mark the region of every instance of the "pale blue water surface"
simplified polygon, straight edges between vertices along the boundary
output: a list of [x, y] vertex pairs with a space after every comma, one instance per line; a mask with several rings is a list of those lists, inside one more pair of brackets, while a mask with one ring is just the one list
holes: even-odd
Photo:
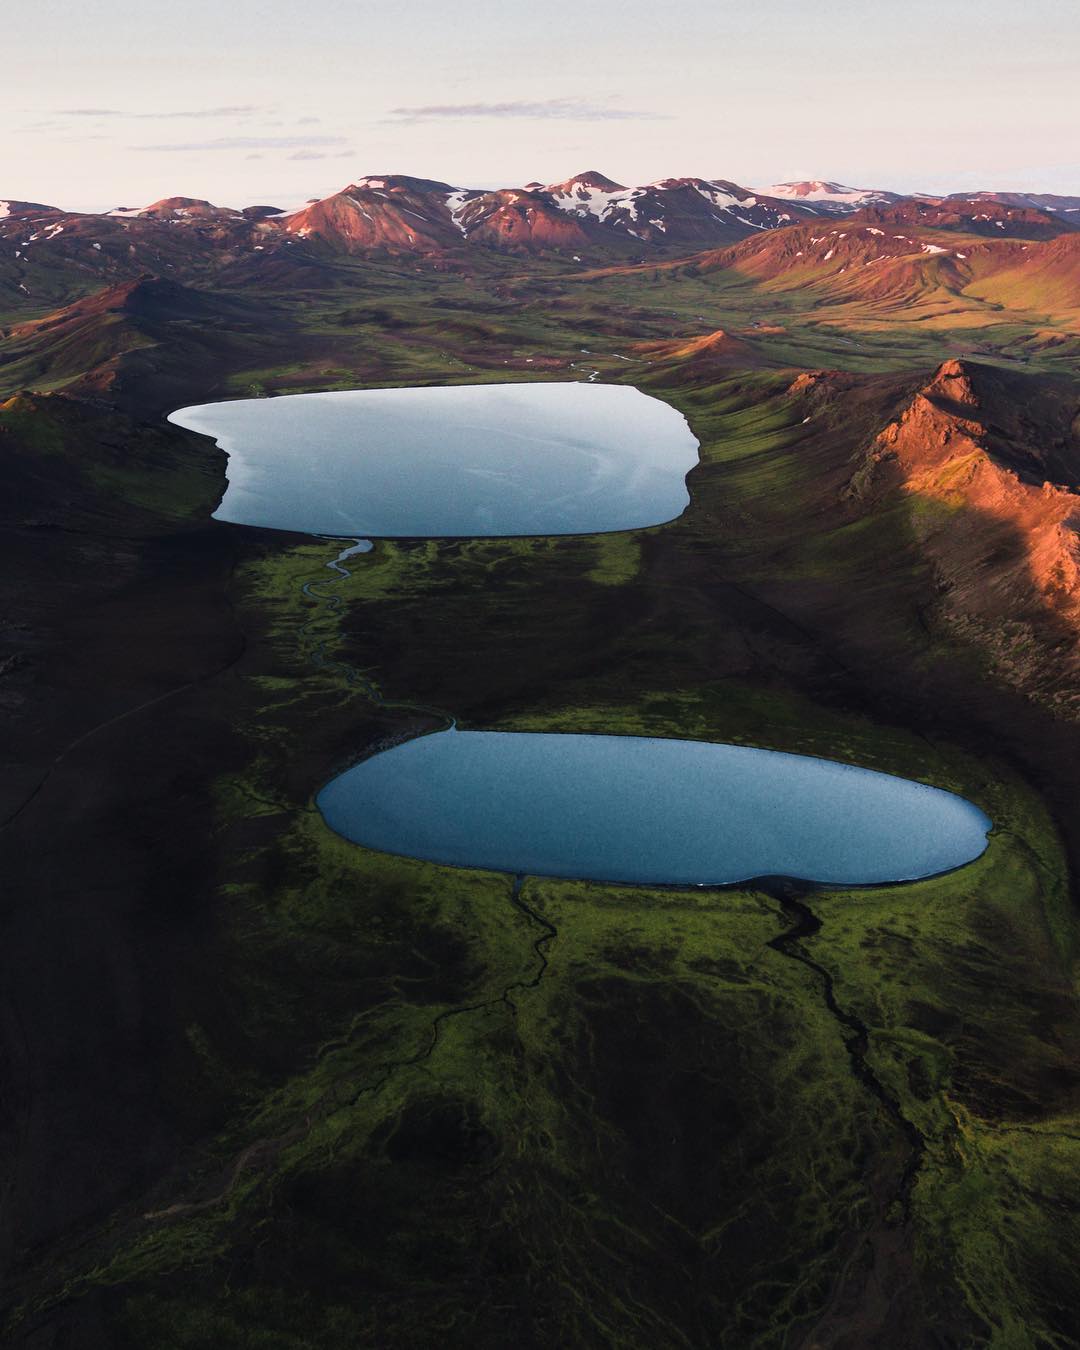
[[725, 884], [773, 874], [838, 885], [915, 880], [968, 863], [984, 851], [991, 822], [979, 808], [955, 794], [878, 772], [817, 758], [709, 742], [618, 736], [451, 731], [421, 737], [369, 758], [332, 780], [319, 794], [316, 802], [330, 827], [365, 847], [446, 864], [511, 872], [621, 882], [690, 885]]
[[169, 416], [170, 422], [213, 437], [228, 454], [226, 493], [214, 516], [234, 523], [319, 534], [384, 537], [573, 534], [621, 530], [659, 524], [679, 516], [689, 502], [684, 477], [698, 461], [698, 443], [680, 412], [628, 386], [558, 382], [329, 392], [214, 403], [181, 408]]

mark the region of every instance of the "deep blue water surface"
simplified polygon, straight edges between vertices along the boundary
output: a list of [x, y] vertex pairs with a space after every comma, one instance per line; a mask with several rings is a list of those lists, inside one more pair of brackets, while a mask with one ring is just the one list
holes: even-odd
[[767, 875], [784, 875], [822, 883], [861, 884], [917, 879], [956, 867], [983, 853], [991, 823], [980, 809], [957, 795], [901, 778], [821, 759], [730, 745], [685, 740], [559, 734], [452, 731], [425, 736], [371, 757], [329, 782], [316, 799], [327, 823], [341, 835], [366, 847], [442, 863], [513, 872], [623, 882], [719, 885]]

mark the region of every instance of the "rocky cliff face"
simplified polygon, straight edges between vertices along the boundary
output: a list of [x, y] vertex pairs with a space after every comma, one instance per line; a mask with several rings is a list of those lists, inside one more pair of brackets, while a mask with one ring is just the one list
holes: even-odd
[[856, 497], [874, 497], [897, 484], [912, 500], [912, 523], [936, 572], [940, 589], [939, 616], [957, 633], [973, 642], [1007, 682], [1072, 717], [1080, 716], [1080, 696], [1075, 693], [1080, 666], [1080, 501], [1075, 485], [1079, 446], [1075, 413], [1066, 398], [1036, 387], [1030, 377], [1002, 373], [973, 363], [950, 359], [877, 436], [848, 490]]

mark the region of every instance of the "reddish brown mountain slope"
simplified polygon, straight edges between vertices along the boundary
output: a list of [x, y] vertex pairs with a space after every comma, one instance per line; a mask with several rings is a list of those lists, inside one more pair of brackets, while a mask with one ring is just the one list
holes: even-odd
[[777, 229], [797, 221], [822, 218], [817, 208], [764, 196], [726, 180], [692, 177], [670, 178], [629, 189], [591, 170], [564, 182], [542, 189], [543, 196], [562, 211], [577, 216], [595, 237], [664, 246], [715, 244], [742, 239], [756, 231]]
[[1080, 327], [1080, 233], [1072, 233], [1041, 244], [1028, 246], [1000, 245], [993, 249], [975, 250], [972, 255], [974, 277], [968, 293], [1011, 308], [1029, 307], [1060, 315], [1072, 314]]
[[1080, 215], [1080, 196], [1048, 193], [1038, 193], [1011, 191], [982, 190], [973, 192], [951, 194], [944, 200], [960, 200], [984, 202], [999, 202], [1006, 205], [1034, 207], [1043, 210], [1070, 215]]
[[911, 521], [939, 578], [939, 619], [979, 648], [1002, 677], [1031, 696], [1071, 716], [1080, 716], [1080, 495], [1080, 418], [1075, 385], [1048, 385], [1040, 378], [954, 360], [943, 363], [932, 379], [876, 437], [848, 487], [852, 497], [871, 502], [898, 488], [912, 499]]
[[175, 196], [162, 199], [142, 208], [132, 208], [120, 207], [109, 213], [110, 217], [181, 221], [232, 220], [243, 220], [243, 213], [232, 208], [218, 207], [206, 200], [180, 196]]
[[356, 254], [374, 250], [432, 253], [477, 243], [505, 250], [525, 252], [605, 247], [623, 252], [640, 249], [641, 244], [668, 248], [734, 242], [753, 232], [776, 229], [801, 219], [820, 218], [816, 209], [757, 195], [726, 180], [674, 178], [628, 189], [592, 169], [557, 184], [483, 191], [452, 188], [444, 183], [401, 176], [368, 177], [279, 221], [265, 219], [264, 230], [282, 229], [291, 237]]
[[181, 319], [204, 320], [220, 317], [221, 309], [230, 306], [227, 299], [207, 296], [168, 280], [147, 275], [132, 281], [117, 283], [42, 318], [15, 326], [9, 331], [12, 337], [22, 337], [49, 332], [57, 335], [71, 331], [86, 321], [113, 314], [125, 315], [132, 318], [162, 321]]
[[507, 189], [483, 194], [469, 201], [460, 212], [460, 222], [469, 240], [514, 250], [558, 249], [568, 251], [597, 242], [602, 237], [596, 222], [566, 212], [554, 205], [546, 193], [521, 189]]
[[[372, 176], [357, 181], [338, 193], [314, 203], [280, 221], [280, 228], [295, 239], [308, 240], [349, 254], [374, 250], [431, 253], [461, 244], [463, 238], [447, 203], [453, 199], [455, 190], [447, 184], [404, 176]], [[262, 227], [269, 232], [279, 223], [267, 220]]]
[[1068, 214], [1056, 213], [1028, 205], [1017, 205], [995, 200], [954, 198], [905, 199], [889, 205], [871, 206], [857, 213], [856, 219], [867, 223], [904, 227], [949, 230], [970, 234], [1034, 240], [1051, 238], [1080, 228], [1080, 221]]
[[879, 308], [900, 311], [933, 301], [949, 301], [960, 295], [1009, 308], [1031, 310], [1065, 318], [1075, 312], [1080, 323], [1080, 233], [1073, 231], [1043, 241], [964, 235], [951, 230], [869, 223], [867, 217], [877, 212], [865, 212], [846, 219], [764, 233], [726, 249], [705, 251], [690, 259], [666, 264], [671, 269], [690, 267], [696, 274], [730, 270], [754, 279], [768, 290], [805, 292], [809, 303], [836, 302], [872, 303]]
[[130, 408], [139, 404], [141, 379], [149, 367], [159, 379], [157, 346], [167, 340], [171, 354], [167, 378], [182, 383], [191, 365], [213, 369], [217, 345], [253, 325], [247, 304], [238, 298], [202, 292], [159, 277], [144, 276], [136, 280], [117, 283], [39, 319], [14, 326], [4, 333], [3, 362], [17, 363], [20, 379], [30, 385], [43, 379], [69, 393], [98, 396], [108, 392], [116, 402]]
[[628, 191], [627, 186], [616, 182], [595, 170], [588, 170], [560, 183], [549, 185], [545, 188], [537, 183], [527, 185], [530, 190], [541, 190], [552, 197], [573, 204], [582, 204], [588, 202], [593, 193], [606, 193], [615, 194]]
[[735, 365], [751, 367], [760, 363], [750, 344], [720, 329], [692, 338], [677, 338], [631, 344], [633, 349], [647, 361], [679, 363], [678, 379], [686, 379], [690, 369], [706, 371], [710, 368]]

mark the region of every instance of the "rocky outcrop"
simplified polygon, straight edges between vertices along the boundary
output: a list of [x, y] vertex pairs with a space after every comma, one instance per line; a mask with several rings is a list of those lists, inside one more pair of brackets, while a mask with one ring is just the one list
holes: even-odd
[[[847, 489], [851, 497], [869, 501], [898, 486], [911, 500], [910, 518], [926, 557], [933, 563], [940, 592], [939, 615], [956, 634], [973, 642], [1006, 681], [1071, 716], [1080, 716], [1080, 499], [1074, 486], [1080, 455], [1066, 394], [1056, 398], [1031, 376], [1007, 376], [972, 362], [946, 361], [896, 418], [880, 431]], [[1022, 416], [1030, 435], [1042, 434], [1045, 445], [1025, 446], [1016, 425]]]
[[643, 358], [652, 361], [673, 361], [704, 365], [740, 364], [748, 367], [757, 364], [756, 354], [748, 343], [722, 329], [718, 329], [712, 332], [690, 338], [683, 337], [659, 341], [633, 343], [633, 350]]

